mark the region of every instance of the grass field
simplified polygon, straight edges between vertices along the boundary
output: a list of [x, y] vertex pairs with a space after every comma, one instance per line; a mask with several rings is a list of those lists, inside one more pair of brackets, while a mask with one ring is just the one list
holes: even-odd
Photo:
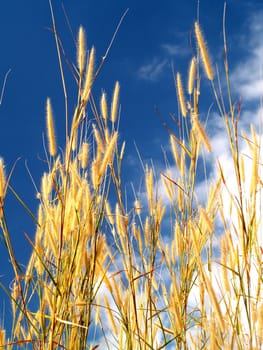
[[[57, 147], [51, 100], [46, 101], [47, 168], [41, 179], [41, 188], [37, 196], [39, 201], [34, 242], [28, 239], [32, 247], [32, 253], [26, 269], [22, 269], [13, 252], [5, 214], [5, 197], [9, 187], [9, 178], [5, 171], [4, 160], [0, 159], [1, 234], [5, 242], [14, 271], [12, 289], [4, 289], [9, 296], [13, 323], [11, 337], [7, 339], [5, 330], [0, 328], [0, 349], [124, 349], [131, 350], [162, 349], [263, 349], [263, 313], [262, 266], [263, 262], [262, 213], [262, 170], [261, 135], [257, 134], [254, 126], [246, 133], [239, 129], [242, 111], [238, 102], [232, 100], [225, 39], [224, 64], [226, 76], [223, 83], [219, 86], [217, 74], [210, 60], [205, 41], [198, 22], [193, 26], [197, 45], [196, 53], [189, 64], [189, 75], [175, 73], [175, 78], [180, 112], [174, 130], [167, 129], [170, 150], [164, 171], [157, 173], [152, 164], [144, 164], [144, 187], [140, 194], [135, 191], [133, 203], [126, 203], [122, 174], [122, 162], [125, 156], [125, 143], [119, 135], [119, 102], [120, 84], [113, 82], [114, 90], [95, 97], [91, 91], [101, 66], [95, 59], [95, 47], [86, 47], [84, 29], [79, 27], [76, 68], [74, 74], [77, 84], [78, 96], [73, 117], [65, 116], [66, 143], [62, 151]], [[207, 131], [209, 120], [205, 122], [200, 118], [199, 102], [203, 98], [199, 71], [204, 72], [211, 86], [224, 132], [232, 168], [226, 169], [223, 162], [214, 154], [213, 133]], [[206, 194], [197, 192], [201, 181], [206, 183]], [[211, 177], [207, 164], [212, 158], [215, 170]], [[203, 180], [198, 175], [200, 169], [207, 175]], [[59, 39], [55, 36], [60, 53]]]

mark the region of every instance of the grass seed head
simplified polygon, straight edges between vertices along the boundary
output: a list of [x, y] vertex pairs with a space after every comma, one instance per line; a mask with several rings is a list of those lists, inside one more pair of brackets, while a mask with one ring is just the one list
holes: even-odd
[[145, 174], [147, 196], [149, 208], [149, 211], [150, 215], [153, 215], [154, 205], [153, 185], [153, 171], [147, 167], [146, 170], [146, 176]]
[[4, 329], [0, 329], [0, 348], [3, 347], [4, 349], [5, 345], [5, 337], [6, 333]]
[[53, 116], [50, 98], [47, 98], [46, 107], [46, 125], [47, 129], [48, 145], [49, 152], [51, 156], [55, 156], [57, 151], [56, 147], [56, 143], [55, 132]]
[[82, 147], [81, 145], [81, 150], [79, 155], [79, 159], [80, 163], [82, 169], [84, 169], [86, 168], [88, 164], [89, 152], [89, 144], [87, 142], [83, 142]]
[[77, 53], [77, 61], [79, 72], [80, 77], [81, 77], [84, 69], [85, 61], [86, 45], [86, 41], [85, 34], [84, 30], [82, 26], [80, 26], [78, 34]]
[[106, 122], [108, 118], [108, 109], [107, 104], [106, 93], [103, 92], [103, 93], [101, 97], [100, 105], [101, 109], [101, 113], [102, 117], [104, 120]]
[[180, 73], [177, 73], [176, 82], [177, 80], [177, 90], [179, 101], [181, 112], [184, 118], [187, 114], [187, 109], [186, 107], [184, 94], [182, 82]]
[[191, 61], [189, 69], [188, 84], [188, 93], [191, 95], [193, 92], [194, 85], [196, 72], [196, 59], [194, 56]]
[[100, 170], [100, 174], [101, 176], [105, 173], [107, 165], [111, 163], [112, 163], [113, 155], [114, 151], [117, 141], [118, 136], [118, 132], [115, 132], [112, 137], [109, 143], [106, 148], [106, 153], [105, 151], [104, 157], [101, 164]]
[[221, 308], [219, 302], [212, 284], [210, 279], [205, 272], [201, 264], [199, 264], [203, 280], [205, 287], [210, 299], [211, 303], [212, 307], [213, 306], [216, 318], [217, 318], [218, 322], [221, 332], [224, 332], [225, 326], [224, 320]]
[[106, 311], [111, 327], [112, 330], [115, 336], [116, 335], [118, 334], [118, 331], [116, 323], [114, 317], [113, 312], [110, 305], [108, 298], [105, 294], [104, 296], [104, 300]]
[[228, 252], [227, 248], [227, 242], [225, 237], [224, 235], [221, 241], [221, 260], [222, 268], [221, 272], [223, 287], [224, 287], [226, 291], [230, 291], [230, 286], [228, 272], [228, 267], [227, 265], [228, 261], [227, 256]]
[[200, 137], [201, 140], [206, 148], [208, 152], [211, 152], [211, 145], [208, 137], [207, 136], [205, 131], [199, 120], [198, 115], [197, 115], [194, 113], [192, 113], [193, 127], [194, 125], [195, 129]]
[[95, 57], [95, 49], [93, 46], [90, 52], [88, 61], [86, 69], [85, 80], [83, 92], [82, 97], [83, 102], [86, 104], [88, 101], [90, 95], [90, 91], [94, 80], [94, 75]]
[[201, 205], [199, 207], [200, 216], [200, 220], [204, 225], [209, 233], [212, 234], [214, 230], [213, 222], [212, 222], [207, 213]]
[[203, 36], [198, 22], [195, 22], [195, 33], [198, 45], [200, 51], [201, 57], [207, 78], [212, 81], [214, 77], [213, 69], [212, 66], [211, 62], [207, 49], [205, 41]]
[[119, 82], [117, 81], [115, 85], [113, 96], [111, 108], [111, 122], [114, 123], [116, 121], [118, 109], [119, 96], [120, 86]]

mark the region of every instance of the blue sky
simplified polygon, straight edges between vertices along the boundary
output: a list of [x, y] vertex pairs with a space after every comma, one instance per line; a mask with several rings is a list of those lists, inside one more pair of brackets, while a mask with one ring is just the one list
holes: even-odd
[[[107, 60], [94, 87], [95, 96], [99, 97], [103, 88], [110, 96], [117, 79], [121, 84], [121, 117], [120, 132], [122, 139], [127, 141], [126, 158], [124, 165], [127, 182], [132, 181], [137, 175], [140, 164], [133, 144], [136, 143], [144, 161], [152, 160], [160, 168], [164, 163], [161, 147], [168, 147], [168, 136], [160, 121], [159, 116], [167, 122], [171, 127], [175, 127], [169, 118], [169, 113], [176, 114], [178, 110], [172, 72], [172, 66], [186, 78], [189, 62], [196, 44], [190, 40], [197, 14], [197, 0], [180, 1], [106, 0], [97, 1], [77, 0], [64, 0], [62, 8], [62, 1], [53, 1], [58, 32], [69, 60], [75, 62], [75, 46], [65, 15], [65, 11], [75, 38], [80, 24], [86, 29], [88, 47], [95, 45], [98, 64], [105, 52], [118, 23], [127, 8], [128, 12], [120, 28]], [[0, 3], [0, 36], [1, 46], [0, 85], [4, 80], [5, 73], [10, 69], [0, 110], [1, 129], [0, 148], [0, 156], [4, 158], [8, 173], [18, 158], [13, 174], [11, 183], [33, 212], [36, 212], [35, 190], [25, 166], [25, 162], [38, 186], [45, 164], [41, 159], [45, 159], [42, 136], [45, 131], [45, 103], [48, 95], [52, 101], [59, 145], [63, 147], [64, 141], [64, 100], [54, 38], [51, 32], [51, 18], [48, 0], [11, 0]], [[227, 4], [227, 32], [231, 74], [233, 78], [234, 98], [241, 96], [244, 103], [244, 115], [247, 119], [242, 121], [245, 127], [257, 113], [262, 82], [260, 78], [260, 60], [263, 56], [263, 1], [251, 1], [229, 0]], [[200, 0], [200, 23], [205, 35], [213, 62], [218, 63], [221, 70], [223, 44], [222, 33], [223, 1]], [[11, 195], [7, 196], [6, 208], [11, 234], [19, 261], [26, 262], [30, 249], [24, 237], [24, 231], [33, 236], [34, 224]], [[0, 269], [0, 279], [6, 283], [8, 278], [9, 267], [3, 244], [0, 244], [0, 251], [3, 258]], [[224, 151], [224, 141], [220, 134], [219, 125], [210, 123], [209, 133], [213, 133], [213, 125], [217, 128], [214, 142], [218, 148], [218, 155]], [[70, 73], [65, 64], [70, 107], [74, 107], [74, 82]], [[203, 84], [206, 92], [202, 98], [204, 112], [214, 100], [205, 80]]]

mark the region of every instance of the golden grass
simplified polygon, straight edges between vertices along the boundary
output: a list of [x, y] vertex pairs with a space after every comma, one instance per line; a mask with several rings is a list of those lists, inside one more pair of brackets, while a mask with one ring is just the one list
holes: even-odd
[[195, 33], [197, 42], [200, 52], [201, 57], [207, 77], [209, 80], [213, 80], [214, 76], [213, 70], [211, 62], [207, 49], [205, 41], [198, 22], [195, 22]]
[[105, 122], [106, 123], [107, 123], [108, 115], [108, 109], [107, 104], [106, 95], [104, 92], [101, 97], [101, 114]]
[[77, 55], [77, 61], [79, 72], [80, 77], [81, 77], [84, 69], [85, 64], [86, 50], [86, 41], [84, 28], [81, 26], [80, 25], [78, 36]]
[[188, 82], [188, 94], [192, 95], [191, 94], [193, 93], [194, 85], [194, 84], [196, 80], [196, 59], [194, 56], [191, 61], [189, 69]]
[[56, 141], [54, 123], [53, 116], [50, 98], [48, 98], [46, 104], [46, 124], [47, 128], [48, 146], [49, 152], [52, 157], [54, 157], [55, 156], [57, 151], [56, 146]]
[[111, 122], [113, 123], [115, 122], [117, 117], [118, 107], [119, 96], [120, 86], [119, 82], [116, 82], [113, 94], [113, 97], [111, 107]]
[[94, 75], [95, 57], [95, 49], [96, 48], [92, 47], [89, 54], [89, 58], [86, 67], [86, 72], [85, 76], [84, 85], [83, 89], [82, 98], [84, 105], [86, 105], [89, 99], [91, 88], [94, 79]]
[[[179, 132], [169, 134], [171, 154], [166, 170], [160, 176], [150, 165], [145, 166], [144, 193], [136, 193], [133, 203], [126, 203], [121, 174], [122, 161], [124, 156], [125, 141], [119, 151], [118, 142], [120, 138], [116, 121], [118, 117], [120, 85], [116, 82], [111, 103], [111, 111], [109, 117], [105, 91], [99, 99], [100, 113], [96, 108], [92, 89], [95, 79], [95, 48], [90, 48], [85, 68], [85, 34], [82, 26], [78, 34], [77, 57], [79, 95], [72, 121], [72, 126], [63, 151], [57, 156], [50, 100], [47, 100], [47, 134], [49, 151], [48, 170], [43, 175], [37, 197], [39, 201], [34, 242], [28, 239], [33, 251], [26, 267], [23, 272], [16, 262], [4, 213], [7, 182], [2, 157], [0, 163], [1, 229], [14, 271], [14, 277], [11, 291], [4, 287], [10, 298], [13, 324], [11, 335], [7, 340], [6, 331], [0, 327], [0, 349], [94, 349], [98, 348], [127, 350], [170, 349], [261, 349], [263, 344], [262, 243], [260, 236], [261, 215], [260, 194], [262, 186], [259, 137], [251, 126], [251, 136], [242, 136], [248, 145], [248, 155], [241, 154], [237, 119], [234, 114], [230, 120], [224, 113], [221, 117], [225, 123], [233, 169], [233, 183], [229, 184], [224, 165], [218, 161], [218, 173], [201, 202], [197, 193], [199, 164], [202, 160], [201, 146], [212, 152], [210, 141], [199, 119], [200, 82], [196, 73], [196, 59], [191, 60], [187, 92], [194, 97], [188, 104], [189, 120], [181, 125]], [[196, 22], [195, 29], [198, 44], [208, 79], [213, 80], [213, 73], [202, 35]], [[187, 111], [180, 73], [177, 73], [177, 84], [179, 103], [182, 115], [186, 117]], [[93, 125], [86, 123], [87, 111], [93, 115]], [[250, 160], [251, 172], [245, 173], [245, 161]], [[215, 255], [215, 247], [220, 247], [220, 256]], [[225, 202], [229, 203], [229, 212], [225, 211]], [[220, 111], [224, 110], [218, 99]]]
[[187, 114], [187, 110], [185, 100], [183, 87], [180, 73], [177, 73], [176, 77], [177, 85], [177, 90], [178, 96], [181, 112], [184, 118]]

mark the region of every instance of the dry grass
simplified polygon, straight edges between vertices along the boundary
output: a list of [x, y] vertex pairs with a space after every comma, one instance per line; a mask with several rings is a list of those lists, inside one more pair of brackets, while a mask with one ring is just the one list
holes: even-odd
[[[217, 178], [209, 186], [205, 202], [200, 203], [196, 190], [198, 183], [197, 170], [206, 151], [213, 152], [210, 140], [199, 118], [198, 101], [201, 97], [199, 78], [196, 73], [196, 58], [191, 61], [188, 86], [189, 103], [186, 109], [181, 74], [177, 74], [178, 95], [182, 116], [179, 137], [170, 131], [171, 154], [170, 167], [159, 176], [150, 166], [145, 166], [145, 196], [135, 197], [133, 204], [126, 208], [121, 179], [121, 168], [125, 144], [119, 149], [118, 119], [119, 83], [115, 84], [109, 117], [106, 93], [101, 94], [100, 111], [96, 110], [92, 89], [96, 76], [95, 48], [86, 51], [84, 29], [80, 27], [77, 52], [78, 82], [78, 99], [63, 154], [56, 155], [54, 123], [49, 98], [47, 102], [47, 132], [49, 151], [47, 172], [42, 175], [35, 239], [31, 244], [32, 254], [25, 271], [21, 271], [14, 257], [4, 213], [4, 198], [8, 185], [2, 159], [0, 163], [1, 228], [14, 270], [14, 282], [9, 293], [12, 309], [13, 326], [11, 338], [5, 339], [5, 330], [0, 329], [0, 347], [7, 349], [120, 349], [134, 350], [159, 349], [263, 349], [263, 317], [261, 216], [260, 195], [262, 186], [259, 138], [251, 127], [251, 136], [243, 136], [248, 145], [252, 167], [251, 175], [244, 172], [244, 157], [239, 150], [238, 114], [230, 100], [230, 116], [222, 112], [228, 138], [234, 172], [234, 187], [239, 190], [232, 192], [233, 184], [228, 184], [223, 165], [219, 161]], [[202, 35], [196, 22], [195, 27], [197, 41], [208, 79], [213, 81], [213, 73]], [[220, 112], [224, 110], [224, 105], [212, 84]], [[226, 197], [231, 209], [227, 214], [224, 208]], [[220, 256], [215, 256], [215, 248], [220, 245]], [[220, 238], [216, 227], [220, 227]]]

